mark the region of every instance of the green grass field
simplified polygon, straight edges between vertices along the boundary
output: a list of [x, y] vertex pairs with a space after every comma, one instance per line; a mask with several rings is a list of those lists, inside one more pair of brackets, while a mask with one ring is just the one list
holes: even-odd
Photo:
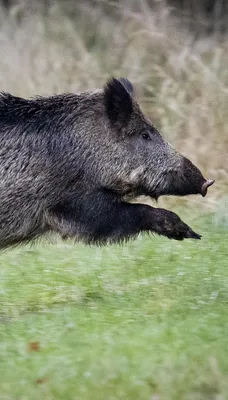
[[192, 221], [192, 226], [204, 235], [202, 240], [178, 242], [156, 237], [141, 237], [134, 242], [122, 247], [92, 248], [77, 244], [58, 242], [8, 251], [0, 255], [0, 400], [76, 399], [89, 400], [117, 399], [146, 400], [211, 400], [228, 400], [228, 279], [227, 256], [228, 230], [217, 223], [212, 215], [203, 215]]

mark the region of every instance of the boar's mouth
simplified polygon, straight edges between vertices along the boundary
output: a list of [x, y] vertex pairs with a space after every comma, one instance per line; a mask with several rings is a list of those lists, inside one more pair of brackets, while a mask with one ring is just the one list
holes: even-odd
[[156, 181], [154, 179], [153, 181], [149, 196], [156, 199], [162, 195], [169, 195], [180, 196], [195, 195], [200, 194], [204, 197], [206, 196], [208, 188], [215, 182], [211, 179], [205, 179], [201, 172], [190, 160], [183, 156], [181, 163], [175, 166], [168, 169], [164, 170], [157, 176]]
[[147, 193], [144, 192], [143, 194], [157, 201], [160, 196], [168, 195], [169, 196], [181, 196], [194, 195], [201, 194], [203, 198], [204, 197], [206, 196], [208, 188], [213, 185], [215, 181], [210, 179], [207, 179], [203, 178], [203, 182], [202, 184], [202, 180], [200, 184], [196, 184], [196, 186], [191, 185], [186, 181], [182, 183], [184, 184], [180, 184], [176, 185], [173, 181], [170, 185], [168, 185], [164, 188], [160, 189], [159, 185], [151, 191], [147, 191]]
[[179, 175], [176, 171], [171, 171], [162, 173], [155, 183], [154, 179], [150, 188], [147, 181], [142, 182], [134, 187], [130, 187], [124, 192], [124, 197], [132, 199], [142, 196], [146, 196], [156, 201], [157, 201], [159, 197], [164, 195], [171, 196], [182, 196], [202, 194], [202, 198], [206, 196], [208, 188], [213, 185], [215, 181], [210, 179], [205, 179], [200, 172], [195, 166], [193, 170], [194, 174], [183, 174]]

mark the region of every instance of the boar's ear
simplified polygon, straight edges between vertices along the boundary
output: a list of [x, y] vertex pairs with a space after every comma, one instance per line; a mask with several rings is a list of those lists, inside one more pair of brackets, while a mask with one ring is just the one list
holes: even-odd
[[113, 78], [108, 81], [104, 89], [104, 96], [106, 111], [109, 118], [113, 123], [126, 123], [129, 119], [132, 113], [133, 109], [133, 104], [131, 95], [133, 94], [133, 87], [131, 83], [127, 79], [123, 78], [117, 79]]
[[134, 94], [134, 89], [132, 84], [128, 79], [124, 78], [119, 78], [119, 81], [131, 96], [135, 95]]

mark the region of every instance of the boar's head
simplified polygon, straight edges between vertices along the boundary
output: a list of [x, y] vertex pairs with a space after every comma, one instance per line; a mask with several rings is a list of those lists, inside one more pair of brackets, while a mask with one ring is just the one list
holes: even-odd
[[200, 171], [192, 162], [177, 151], [165, 140], [155, 127], [142, 112], [135, 98], [134, 90], [132, 85], [128, 80], [123, 78], [117, 79], [112, 78], [106, 85], [103, 91], [105, 112], [106, 117], [105, 126], [105, 137], [106, 149], [101, 157], [103, 167], [101, 176], [102, 183], [105, 187], [113, 190], [125, 196], [134, 197], [140, 195], [145, 195], [155, 199], [162, 195], [170, 195], [183, 196], [193, 194], [199, 194], [205, 196], [207, 192], [207, 188], [212, 185], [215, 181], [205, 179]]

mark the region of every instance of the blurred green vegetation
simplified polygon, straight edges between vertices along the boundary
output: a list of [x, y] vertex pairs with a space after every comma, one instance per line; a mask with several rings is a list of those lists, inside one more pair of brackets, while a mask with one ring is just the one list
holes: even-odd
[[184, 399], [205, 400], [228, 399], [228, 362], [227, 358], [228, 344], [228, 318], [227, 314], [228, 294], [227, 246], [228, 234], [226, 226], [222, 226], [214, 213], [192, 220], [193, 227], [203, 234], [203, 240], [178, 242], [156, 237], [143, 237], [122, 247], [114, 246], [103, 248], [85, 247], [79, 244], [67, 243], [40, 244], [34, 247], [8, 251], [0, 256], [0, 399], [35, 399], [95, 399], [180, 400]]

